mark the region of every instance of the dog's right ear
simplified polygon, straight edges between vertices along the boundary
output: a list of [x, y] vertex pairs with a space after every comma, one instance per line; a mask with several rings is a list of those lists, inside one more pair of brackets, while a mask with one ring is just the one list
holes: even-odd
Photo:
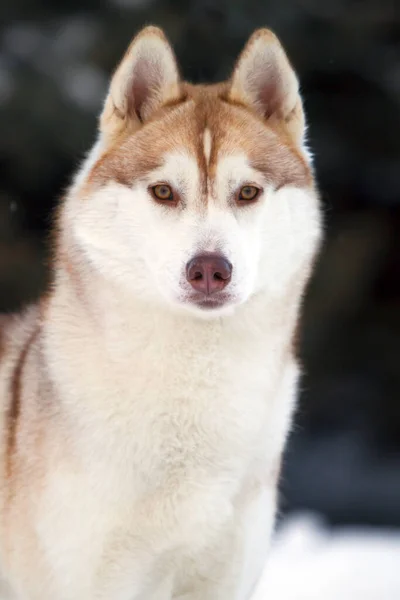
[[299, 84], [295, 73], [282, 46], [273, 32], [267, 29], [259, 29], [251, 36], [239, 58], [232, 76], [228, 97], [232, 101], [247, 106], [256, 112], [262, 119], [277, 122], [284, 126], [293, 138], [295, 142], [301, 145], [303, 141], [305, 129], [304, 115], [299, 90]]
[[113, 75], [100, 122], [100, 130], [107, 135], [114, 135], [122, 130], [128, 124], [139, 126], [151, 117], [153, 113], [167, 103], [179, 98], [180, 91], [179, 76], [176, 60], [172, 49], [162, 30], [153, 26], [144, 28], [133, 40], [121, 62]]

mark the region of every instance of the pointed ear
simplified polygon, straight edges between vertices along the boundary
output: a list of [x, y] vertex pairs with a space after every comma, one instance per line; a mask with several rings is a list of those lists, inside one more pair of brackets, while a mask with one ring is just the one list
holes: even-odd
[[282, 47], [277, 37], [269, 29], [260, 29], [253, 34], [239, 57], [231, 79], [231, 86], [228, 94], [229, 100], [249, 106], [265, 119], [274, 119], [284, 121], [287, 128], [300, 144], [304, 133], [304, 118], [300, 96], [298, 80]]
[[112, 133], [119, 130], [129, 121], [134, 122], [137, 126], [149, 119], [152, 114], [164, 104], [179, 97], [179, 75], [175, 57], [173, 51], [162, 30], [156, 27], [150, 26], [145, 28], [134, 38], [121, 62], [113, 75], [100, 122], [100, 128], [103, 133]]

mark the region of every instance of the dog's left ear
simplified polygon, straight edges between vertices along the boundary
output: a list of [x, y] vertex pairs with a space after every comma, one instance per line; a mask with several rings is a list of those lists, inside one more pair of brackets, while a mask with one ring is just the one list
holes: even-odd
[[103, 133], [116, 133], [129, 123], [138, 127], [152, 116], [154, 112], [165, 104], [179, 97], [179, 76], [176, 60], [172, 49], [162, 30], [156, 27], [150, 26], [143, 29], [133, 40], [112, 78], [109, 91], [100, 122], [100, 128]]
[[296, 142], [301, 143], [304, 133], [304, 118], [297, 77], [278, 39], [273, 32], [267, 29], [259, 29], [251, 36], [238, 60], [232, 76], [227, 99], [252, 108], [264, 119], [279, 121], [288, 129], [290, 134], [294, 137]]

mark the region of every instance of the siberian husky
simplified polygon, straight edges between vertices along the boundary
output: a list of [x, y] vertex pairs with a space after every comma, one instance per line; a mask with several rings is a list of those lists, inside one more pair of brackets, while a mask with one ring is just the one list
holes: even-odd
[[280, 460], [294, 408], [299, 371], [295, 351], [295, 338], [302, 298], [321, 239], [320, 205], [305, 140], [305, 124], [297, 78], [276, 36], [266, 28], [254, 32], [239, 58], [229, 81], [215, 85], [192, 85], [181, 80], [172, 49], [161, 29], [148, 26], [135, 37], [114, 74], [99, 123], [98, 138], [63, 200], [56, 220], [52, 286], [40, 301], [17, 316], [1, 317], [0, 572], [4, 583], [3, 600], [248, 600], [254, 590], [264, 564], [273, 527]]

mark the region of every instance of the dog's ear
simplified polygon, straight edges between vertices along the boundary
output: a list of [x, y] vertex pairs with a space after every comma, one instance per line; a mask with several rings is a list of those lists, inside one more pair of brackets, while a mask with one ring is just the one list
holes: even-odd
[[252, 108], [264, 119], [282, 121], [296, 141], [301, 143], [304, 133], [304, 118], [300, 96], [298, 80], [284, 50], [275, 34], [267, 29], [259, 29], [251, 36], [238, 60], [232, 76], [228, 96], [229, 100]]
[[179, 97], [179, 75], [176, 60], [172, 49], [162, 30], [156, 27], [150, 26], [145, 28], [134, 38], [121, 62], [113, 75], [100, 122], [100, 130], [106, 134], [121, 130], [129, 122], [139, 125], [149, 119], [152, 114], [163, 105]]

